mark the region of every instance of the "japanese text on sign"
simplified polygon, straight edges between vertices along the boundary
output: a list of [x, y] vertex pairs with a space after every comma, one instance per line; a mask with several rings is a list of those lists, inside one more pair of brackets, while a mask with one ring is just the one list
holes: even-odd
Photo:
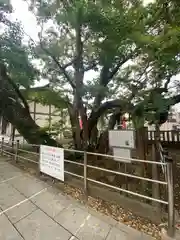
[[53, 147], [42, 145], [41, 144], [40, 151], [40, 171], [46, 174], [58, 179], [62, 181], [64, 181], [64, 149]]

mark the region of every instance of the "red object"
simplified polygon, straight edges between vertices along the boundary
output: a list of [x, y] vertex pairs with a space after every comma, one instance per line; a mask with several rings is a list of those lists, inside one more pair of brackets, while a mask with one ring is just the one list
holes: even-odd
[[122, 129], [126, 129], [126, 121], [125, 117], [123, 117], [122, 122]]
[[84, 128], [83, 127], [82, 121], [80, 117], [79, 121], [80, 129]]

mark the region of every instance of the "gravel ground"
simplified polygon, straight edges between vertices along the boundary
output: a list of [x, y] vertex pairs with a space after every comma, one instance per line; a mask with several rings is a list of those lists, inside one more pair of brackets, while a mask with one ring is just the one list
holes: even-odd
[[[161, 231], [160, 227], [156, 225], [148, 220], [134, 215], [133, 213], [122, 208], [119, 205], [109, 202], [96, 198], [94, 198], [89, 196], [86, 204], [93, 209], [115, 219], [115, 220], [125, 224], [145, 233], [155, 238], [156, 239], [161, 239], [160, 235]], [[83, 195], [84, 197], [83, 190], [66, 185], [65, 185], [64, 189], [64, 193], [73, 197], [77, 200], [82, 202], [83, 200]]]

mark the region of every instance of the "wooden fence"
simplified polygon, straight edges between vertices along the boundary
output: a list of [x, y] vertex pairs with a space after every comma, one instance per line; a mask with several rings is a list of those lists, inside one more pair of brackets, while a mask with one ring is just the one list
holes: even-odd
[[[160, 131], [160, 141], [165, 142], [180, 142], [180, 131]], [[153, 141], [155, 140], [155, 137], [156, 131], [148, 131], [148, 140]]]

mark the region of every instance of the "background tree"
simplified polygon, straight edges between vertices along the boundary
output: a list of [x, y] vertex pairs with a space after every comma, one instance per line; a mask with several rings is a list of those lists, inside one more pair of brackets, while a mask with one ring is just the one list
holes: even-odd
[[11, 4], [7, 1], [1, 1], [0, 6], [0, 25], [1, 29], [0, 42], [0, 115], [4, 122], [9, 122], [17, 129], [20, 134], [24, 136], [26, 140], [32, 143], [45, 144], [55, 144], [55, 141], [50, 138], [45, 131], [41, 131], [40, 127], [35, 123], [31, 116], [29, 111], [29, 107], [27, 102], [20, 90], [20, 87], [28, 88], [34, 81], [38, 76], [38, 72], [32, 64], [31, 62], [32, 56], [27, 46], [23, 45], [23, 32], [19, 23], [10, 21], [9, 16], [12, 10]]

